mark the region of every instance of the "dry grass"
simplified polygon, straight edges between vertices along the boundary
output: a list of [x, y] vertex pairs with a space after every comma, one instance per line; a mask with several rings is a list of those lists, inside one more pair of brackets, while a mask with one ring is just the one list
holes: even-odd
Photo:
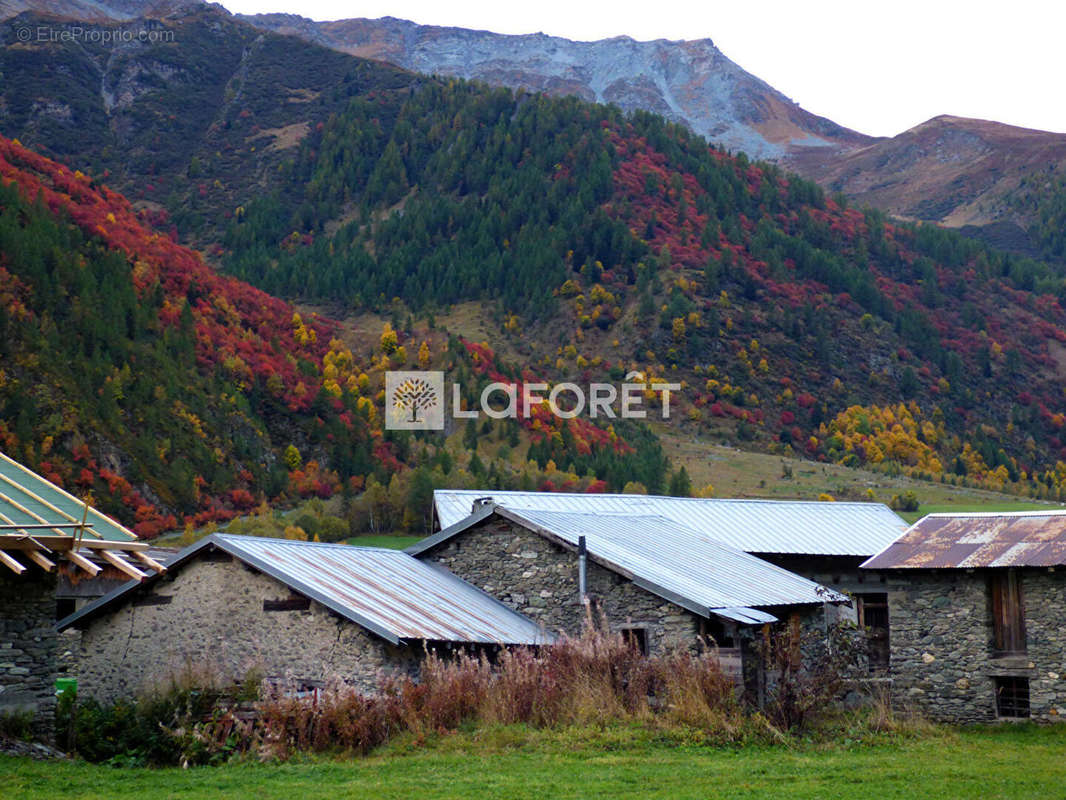
[[[935, 482], [923, 481], [903, 476], [890, 476], [883, 473], [802, 459], [741, 450], [734, 447], [711, 443], [703, 436], [697, 437], [663, 423], [656, 423], [653, 427], [673, 467], [685, 466], [694, 486], [714, 485], [716, 497], [757, 497], [775, 499], [816, 499], [820, 493], [828, 493], [839, 499], [873, 500], [888, 503], [893, 496], [909, 490], [915, 492], [923, 505], [934, 504], [964, 509], [992, 504], [1023, 502], [1017, 496]], [[1048, 506], [1032, 500], [1031, 505]], [[872, 490], [874, 497], [870, 498], [867, 490]]]
[[429, 652], [418, 680], [386, 679], [379, 694], [364, 694], [338, 681], [312, 697], [300, 696], [282, 687], [267, 687], [255, 717], [240, 719], [228, 710], [181, 732], [196, 742], [198, 757], [210, 759], [227, 748], [271, 759], [285, 759], [300, 751], [338, 751], [366, 753], [401, 734], [420, 740], [469, 725], [486, 728], [522, 724], [543, 730], [638, 723], [664, 730], [679, 728], [696, 730], [703, 741], [735, 742], [766, 730], [763, 719], [746, 713], [738, 699], [736, 686], [721, 670], [713, 652], [694, 654], [680, 651], [656, 657], [643, 657], [623, 636], [590, 626], [581, 636], [566, 638], [547, 649], [518, 648], [502, 651], [495, 664], [483, 656], [463, 654], [448, 659]]

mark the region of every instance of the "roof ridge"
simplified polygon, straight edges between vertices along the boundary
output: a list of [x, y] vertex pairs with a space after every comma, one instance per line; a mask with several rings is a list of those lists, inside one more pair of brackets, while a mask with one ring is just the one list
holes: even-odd
[[402, 553], [403, 549], [399, 549], [377, 546], [353, 545], [342, 542], [317, 542], [302, 540], [260, 536], [249, 534], [228, 533], [223, 531], [219, 531], [214, 535], [242, 541], [255, 541], [304, 546], [338, 548], [362, 551], [377, 551], [389, 553]]
[[927, 514], [915, 523], [927, 518], [990, 517], [1027, 517], [1050, 516], [1066, 516], [1066, 508], [1059, 507], [1042, 510], [991, 511], [969, 511], [947, 512], [936, 512]]
[[883, 502], [850, 500], [838, 501], [828, 501], [805, 499], [767, 498], [715, 498], [685, 497], [666, 495], [629, 494], [613, 492], [546, 492], [515, 490], [434, 489], [434, 493], [473, 494], [489, 497], [513, 495], [542, 495], [546, 497], [576, 497], [587, 498], [604, 497], [634, 499], [659, 499], [677, 501], [732, 503], [803, 504], [816, 505], [824, 507], [859, 506], [874, 507], [887, 505]]

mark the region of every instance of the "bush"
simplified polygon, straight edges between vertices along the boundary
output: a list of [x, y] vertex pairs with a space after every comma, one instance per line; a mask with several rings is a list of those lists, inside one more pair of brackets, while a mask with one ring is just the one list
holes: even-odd
[[[133, 766], [171, 766], [215, 762], [218, 752], [203, 748], [194, 736], [188, 734], [196, 725], [223, 713], [220, 709], [231, 708], [248, 695], [247, 684], [220, 688], [207, 676], [190, 673], [172, 681], [169, 685], [135, 700], [103, 705], [93, 699], [79, 700], [74, 692], [64, 692], [57, 706], [56, 718], [57, 744], [91, 762]], [[248, 680], [258, 687], [258, 676], [252, 675]]]
[[920, 502], [915, 492], [909, 490], [898, 495], [894, 495], [890, 501], [890, 505], [894, 510], [908, 512], [913, 512], [919, 509]]
[[[522, 724], [537, 728], [602, 727], [632, 722], [714, 744], [781, 739], [788, 730], [803, 726], [837, 697], [850, 655], [847, 636], [827, 647], [817, 634], [804, 641], [794, 629], [766, 638], [762, 652], [773, 680], [767, 688], [767, 705], [762, 713], [748, 713], [733, 680], [722, 672], [713, 649], [694, 654], [684, 650], [646, 658], [625, 636], [590, 625], [580, 637], [564, 637], [551, 647], [504, 649], [493, 663], [485, 654], [462, 653], [449, 657], [427, 652], [418, 682], [410, 678], [386, 678], [377, 693], [366, 694], [338, 680], [310, 696], [287, 686], [259, 686], [253, 677], [242, 690], [192, 689], [188, 683], [131, 704], [66, 703], [61, 724], [72, 730], [77, 752], [88, 760], [125, 764], [213, 764], [243, 753], [266, 759], [285, 759], [304, 751], [365, 754], [403, 733], [418, 740], [473, 724], [485, 726]], [[239, 701], [258, 692], [261, 698], [249, 708]], [[809, 650], [801, 665], [795, 654]]]
[[590, 628], [580, 637], [565, 637], [551, 648], [515, 648], [502, 651], [494, 665], [486, 657], [463, 654], [448, 659], [428, 653], [418, 682], [408, 679], [387, 681], [380, 694], [369, 696], [337, 683], [310, 701], [275, 688], [259, 706], [260, 715], [243, 746], [268, 758], [285, 758], [303, 749], [365, 753], [403, 731], [420, 737], [469, 725], [526, 724], [540, 729], [631, 722], [699, 729], [708, 740], [734, 741], [751, 727], [744, 716], [733, 681], [723, 674], [712, 651], [696, 654], [681, 652], [651, 658], [645, 657], [621, 635]]
[[794, 730], [806, 726], [813, 717], [831, 707], [840, 698], [847, 679], [865, 673], [866, 640], [861, 631], [850, 625], [836, 625], [826, 633], [815, 630], [802, 631], [797, 622], [765, 634], [755, 649], [763, 661], [767, 683], [763, 714], [781, 730]]
[[23, 712], [12, 712], [0, 714], [0, 738], [6, 738], [22, 740], [27, 740], [33, 739], [35, 719], [33, 712], [27, 711]]

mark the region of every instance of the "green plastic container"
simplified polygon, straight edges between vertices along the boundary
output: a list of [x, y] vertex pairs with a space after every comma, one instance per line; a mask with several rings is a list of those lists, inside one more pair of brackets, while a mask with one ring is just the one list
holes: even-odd
[[77, 678], [58, 678], [55, 683], [56, 693], [57, 696], [62, 696], [65, 692], [70, 691], [76, 694], [77, 686]]

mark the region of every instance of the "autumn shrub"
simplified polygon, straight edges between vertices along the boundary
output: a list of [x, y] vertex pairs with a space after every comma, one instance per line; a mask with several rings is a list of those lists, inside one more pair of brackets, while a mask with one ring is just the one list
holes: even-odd
[[824, 631], [810, 629], [804, 630], [796, 623], [765, 633], [754, 649], [763, 663], [764, 697], [762, 712], [779, 729], [788, 731], [802, 728], [821, 712], [833, 706], [843, 693], [849, 681], [863, 674], [866, 656], [866, 639], [857, 628], [846, 625], [835, 625]]
[[780, 739], [811, 722], [838, 697], [857, 646], [855, 637], [801, 633], [794, 626], [766, 636], [756, 649], [765, 666], [764, 707], [758, 711], [744, 702], [735, 680], [723, 672], [712, 647], [697, 652], [681, 649], [650, 657], [642, 655], [631, 639], [591, 623], [580, 636], [564, 636], [551, 646], [503, 649], [492, 659], [487, 652], [425, 653], [418, 680], [405, 676], [384, 676], [375, 692], [364, 692], [338, 679], [314, 691], [280, 683], [221, 688], [204, 679], [205, 688], [193, 689], [188, 679], [152, 697], [107, 708], [91, 702], [79, 705], [74, 723], [78, 751], [89, 760], [157, 764], [212, 764], [243, 753], [266, 759], [286, 759], [299, 752], [367, 753], [403, 733], [416, 741], [472, 725], [480, 727], [521, 724], [535, 729], [604, 728], [620, 724], [648, 725], [661, 732], [704, 742], [727, 743]]
[[379, 693], [371, 695], [337, 684], [311, 698], [272, 689], [259, 705], [260, 713], [246, 748], [268, 757], [284, 758], [300, 750], [340, 750], [363, 753], [402, 731], [420, 737], [456, 729], [466, 724], [491, 725], [526, 724], [538, 729], [634, 722], [655, 722], [699, 728], [731, 742], [744, 723], [735, 683], [723, 674], [712, 651], [696, 654], [680, 651], [648, 659], [623, 635], [591, 626], [581, 636], [564, 637], [551, 647], [505, 649], [493, 664], [486, 655], [462, 653], [446, 658], [431, 652], [425, 658], [419, 680], [386, 678]]
[[657, 693], [660, 716], [669, 722], [700, 729], [732, 742], [744, 724], [744, 714], [735, 682], [722, 671], [714, 651], [706, 651], [699, 654], [679, 652], [655, 662]]
[[[339, 750], [363, 754], [383, 743], [403, 727], [400, 704], [392, 693], [364, 694], [338, 681], [309, 696], [302, 696], [282, 686], [265, 687], [263, 700], [257, 704], [258, 715], [254, 724], [241, 737], [241, 750], [254, 750], [260, 757], [283, 759], [298, 751], [324, 751]], [[202, 725], [197, 734], [217, 747], [219, 743], [219, 732]]]

